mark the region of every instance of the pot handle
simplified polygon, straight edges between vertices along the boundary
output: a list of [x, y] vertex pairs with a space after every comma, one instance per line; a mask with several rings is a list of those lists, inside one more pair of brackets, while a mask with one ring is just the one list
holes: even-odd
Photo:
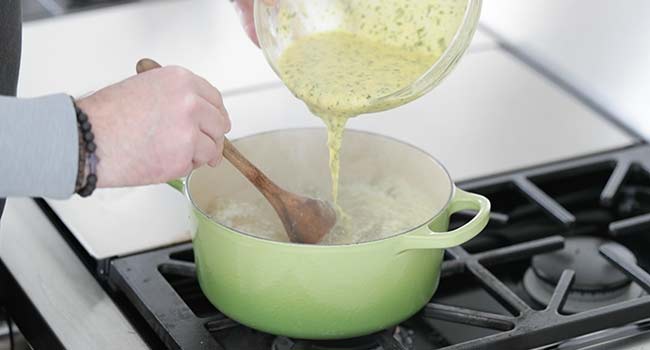
[[185, 183], [184, 179], [176, 179], [168, 182], [166, 183], [170, 186], [176, 190], [181, 193], [184, 193], [184, 189]]
[[418, 249], [439, 249], [448, 248], [460, 245], [468, 241], [473, 238], [485, 228], [489, 220], [489, 216], [491, 205], [488, 199], [480, 195], [467, 192], [456, 188], [448, 210], [448, 215], [465, 210], [477, 210], [478, 212], [471, 220], [461, 227], [451, 231], [443, 232], [434, 232], [429, 229], [429, 232], [416, 234], [408, 234], [404, 236], [404, 243], [402, 251]]

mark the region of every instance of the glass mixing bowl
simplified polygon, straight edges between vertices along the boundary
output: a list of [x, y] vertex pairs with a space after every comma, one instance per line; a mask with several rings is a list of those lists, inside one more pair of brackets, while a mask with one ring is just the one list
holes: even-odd
[[[269, 6], [262, 0], [255, 0], [254, 9], [255, 25], [261, 48], [274, 71], [282, 78], [278, 66], [279, 59], [285, 50], [295, 41], [306, 35], [336, 30], [348, 31], [390, 44], [399, 33], [399, 46], [407, 50], [424, 45], [430, 50], [436, 51], [438, 58], [432, 66], [408, 86], [383, 96], [375, 96], [368, 104], [376, 107], [371, 109], [377, 111], [416, 99], [431, 90], [453, 69], [468, 47], [476, 30], [481, 8], [482, 0], [287, 0], [277, 0], [274, 6]], [[378, 37], [371, 29], [360, 27], [354, 16], [364, 16], [368, 8], [380, 11], [384, 33], [382, 37]]]

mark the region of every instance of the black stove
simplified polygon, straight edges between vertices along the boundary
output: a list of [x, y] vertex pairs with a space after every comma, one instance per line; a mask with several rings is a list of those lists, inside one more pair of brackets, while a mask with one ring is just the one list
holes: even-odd
[[[123, 297], [168, 349], [270, 350], [353, 349], [357, 350], [486, 349], [591, 349], [601, 344], [603, 349], [611, 349], [617, 340], [650, 335], [650, 233], [646, 232], [650, 227], [650, 146], [640, 145], [617, 151], [462, 183], [459, 187], [488, 196], [493, 206], [490, 223], [484, 232], [465, 245], [447, 250], [440, 287], [431, 301], [414, 317], [390, 329], [363, 337], [326, 342], [287, 338], [253, 330], [230, 320], [212, 306], [201, 292], [196, 279], [191, 244], [184, 244], [112, 260], [108, 265], [107, 279], [115, 295]], [[472, 213], [457, 213], [452, 218], [452, 226], [462, 225]]]

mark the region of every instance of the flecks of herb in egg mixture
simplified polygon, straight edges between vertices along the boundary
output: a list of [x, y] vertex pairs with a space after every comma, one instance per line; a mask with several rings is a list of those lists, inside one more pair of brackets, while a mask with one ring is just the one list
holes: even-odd
[[[282, 79], [295, 95], [306, 103], [312, 112], [323, 119], [328, 128], [328, 146], [330, 150], [330, 167], [333, 185], [332, 194], [336, 204], [339, 173], [339, 152], [347, 119], [362, 114], [392, 108], [408, 101], [404, 99], [379, 100], [379, 98], [396, 92], [411, 84], [430, 68], [446, 49], [462, 21], [466, 1], [422, 0], [406, 1], [380, 0], [355, 0], [342, 3], [334, 2], [330, 8], [334, 13], [322, 13], [326, 17], [335, 16], [341, 24], [339, 30], [308, 35], [293, 42], [279, 58], [279, 69]], [[293, 27], [295, 13], [288, 11], [279, 15], [279, 25]], [[287, 30], [280, 35], [291, 35]]]
[[[370, 41], [358, 35], [341, 31], [335, 31], [316, 34], [300, 39], [285, 51], [280, 60], [280, 72], [285, 83], [295, 95], [306, 103], [312, 112], [323, 119], [329, 129], [330, 166], [333, 185], [333, 196], [336, 204], [339, 172], [339, 151], [341, 146], [344, 127], [348, 118], [367, 112], [376, 107], [373, 100], [405, 88], [423, 74], [435, 62], [436, 56], [403, 50], [399, 47], [387, 45]], [[387, 108], [400, 104], [400, 100], [386, 101], [382, 108]]]

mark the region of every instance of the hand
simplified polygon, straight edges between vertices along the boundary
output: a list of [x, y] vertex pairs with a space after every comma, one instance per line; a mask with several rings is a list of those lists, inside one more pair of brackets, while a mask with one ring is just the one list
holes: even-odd
[[[253, 14], [253, 8], [254, 0], [235, 0], [234, 3], [239, 15], [244, 29], [249, 37], [255, 44], [255, 45], [259, 46], [259, 41], [255, 29]], [[263, 0], [264, 3], [270, 6], [274, 6], [277, 0]]]
[[88, 115], [97, 144], [98, 168], [98, 187], [122, 187], [161, 183], [187, 175], [193, 169], [206, 164], [216, 167], [222, 160], [224, 134], [230, 131], [231, 125], [219, 91], [204, 79], [181, 67], [169, 66], [143, 73], [107, 87], [77, 101], [77, 105]]

